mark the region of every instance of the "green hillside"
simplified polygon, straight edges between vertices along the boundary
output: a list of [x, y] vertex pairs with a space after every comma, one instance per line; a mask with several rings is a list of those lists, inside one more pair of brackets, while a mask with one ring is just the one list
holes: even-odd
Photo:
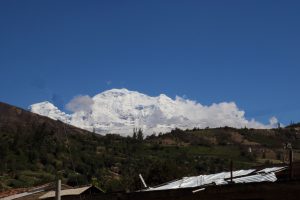
[[285, 143], [291, 143], [295, 153], [295, 159], [300, 160], [300, 130], [298, 126], [268, 130], [222, 128], [210, 129], [196, 129], [183, 131], [178, 129], [166, 134], [153, 135], [142, 139], [141, 133], [134, 137], [125, 138], [117, 135], [110, 135], [102, 136], [79, 129], [45, 117], [40, 116], [6, 104], [0, 104], [0, 189], [5, 190], [10, 188], [25, 187], [41, 184], [52, 181], [58, 176], [62, 178], [64, 182], [70, 185], [79, 185], [93, 183], [108, 191], [126, 190], [130, 191], [141, 188], [141, 183], [137, 176], [140, 172], [149, 186], [154, 185], [185, 176], [217, 172], [229, 169], [229, 161], [233, 159], [235, 168], [247, 168], [267, 163], [278, 163], [284, 160], [285, 152], [283, 148]]

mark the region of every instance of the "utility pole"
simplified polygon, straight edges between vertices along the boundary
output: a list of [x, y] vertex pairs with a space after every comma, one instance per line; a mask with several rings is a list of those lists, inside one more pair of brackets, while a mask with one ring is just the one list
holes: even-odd
[[60, 195], [61, 189], [61, 180], [59, 179], [57, 179], [56, 188], [55, 196], [55, 200], [61, 200], [61, 193]]
[[289, 179], [292, 180], [293, 178], [293, 153], [292, 148], [290, 148], [289, 153]]
[[234, 161], [230, 160], [230, 182], [233, 183], [233, 162]]

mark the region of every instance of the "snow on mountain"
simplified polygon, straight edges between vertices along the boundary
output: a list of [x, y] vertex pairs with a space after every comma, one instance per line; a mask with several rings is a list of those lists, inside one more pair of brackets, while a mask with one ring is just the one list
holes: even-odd
[[35, 113], [57, 120], [59, 120], [66, 123], [70, 123], [71, 116], [61, 111], [55, 106], [51, 103], [47, 101], [44, 102], [33, 104], [30, 106], [29, 105], [29, 110], [34, 113]]
[[98, 94], [93, 97], [85, 96], [78, 96], [73, 98], [65, 107], [73, 113], [69, 115], [61, 111], [51, 103], [45, 102], [34, 104], [29, 107], [32, 112], [65, 122], [75, 126], [102, 134], [111, 133], [117, 133], [123, 135], [131, 135], [134, 127], [142, 128], [146, 134], [166, 132], [177, 127], [182, 129], [198, 127], [200, 128], [229, 126], [234, 127], [267, 128], [271, 125], [264, 125], [252, 119], [250, 121], [245, 118], [245, 113], [237, 107], [235, 103], [231, 102], [224, 102], [217, 104], [213, 104], [209, 106], [204, 106], [197, 102], [179, 97], [173, 99], [163, 94], [156, 97], [152, 97], [135, 91], [130, 91], [126, 89], [112, 89]]

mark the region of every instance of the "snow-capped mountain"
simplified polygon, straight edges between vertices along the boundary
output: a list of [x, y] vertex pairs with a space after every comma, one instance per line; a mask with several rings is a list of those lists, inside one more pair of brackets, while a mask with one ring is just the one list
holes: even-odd
[[117, 133], [123, 135], [131, 135], [133, 128], [142, 128], [146, 134], [166, 132], [177, 127], [182, 129], [198, 127], [200, 128], [229, 126], [234, 127], [242, 127], [265, 128], [270, 125], [264, 125], [254, 120], [247, 120], [244, 116], [244, 111], [240, 110], [234, 102], [225, 102], [208, 106], [204, 106], [194, 101], [178, 97], [173, 99], [163, 94], [156, 97], [152, 97], [135, 91], [130, 91], [126, 89], [112, 89], [98, 94], [93, 97], [85, 96], [77, 96], [66, 105], [66, 108], [73, 113], [67, 114], [59, 109], [49, 102], [44, 102], [31, 105], [29, 108], [32, 112], [65, 122], [75, 126], [102, 134], [111, 133]]
[[61, 121], [69, 124], [70, 122], [71, 116], [61, 111], [55, 106], [51, 103], [47, 101], [44, 102], [33, 104], [30, 106], [29, 105], [29, 110], [34, 113], [36, 113], [56, 120], [60, 120]]

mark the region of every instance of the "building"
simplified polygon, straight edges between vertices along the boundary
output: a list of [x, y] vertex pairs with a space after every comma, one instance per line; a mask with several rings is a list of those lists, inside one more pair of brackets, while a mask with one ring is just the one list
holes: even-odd
[[[76, 199], [80, 200], [89, 199], [90, 196], [96, 194], [100, 194], [104, 193], [102, 190], [95, 186], [93, 186], [89, 185], [89, 186], [82, 187], [69, 189], [61, 190], [60, 194], [62, 200], [76, 200]], [[43, 200], [50, 200], [55, 199], [55, 192], [54, 190], [46, 193], [39, 197], [38, 199]]]
[[[14, 199], [21, 200], [38, 200], [40, 196], [54, 189], [55, 187], [55, 183], [48, 183], [46, 184], [34, 187], [28, 188], [22, 188], [9, 190], [4, 192], [0, 193], [0, 200], [16, 200]], [[61, 186], [62, 189], [69, 189], [73, 188], [73, 187], [63, 184]]]

